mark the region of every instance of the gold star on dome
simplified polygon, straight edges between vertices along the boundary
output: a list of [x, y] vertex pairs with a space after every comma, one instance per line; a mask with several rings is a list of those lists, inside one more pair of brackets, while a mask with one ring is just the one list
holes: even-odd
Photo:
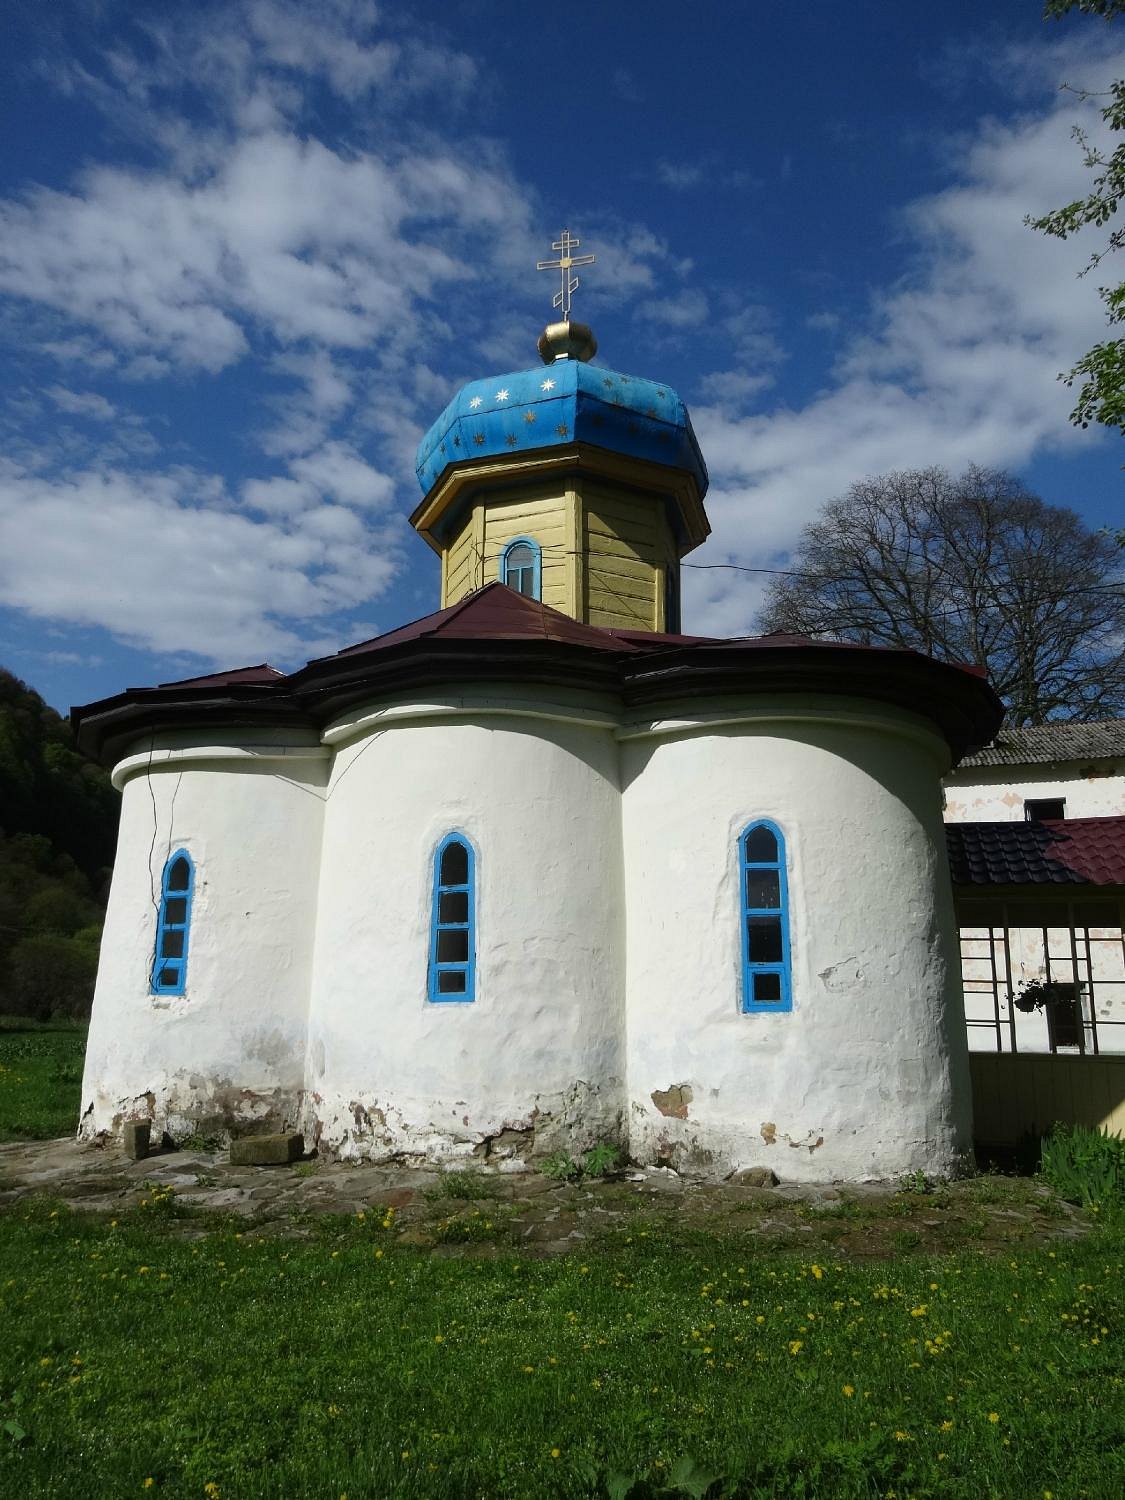
[[564, 438], [568, 436], [568, 426], [564, 423], [559, 423], [556, 429], [556, 431], [559, 436]]
[[548, 378], [541, 383], [540, 389], [545, 392], [547, 392], [555, 388], [555, 383], [552, 379]]
[[478, 396], [472, 397], [469, 404], [471, 409], [477, 409], [482, 403], [482, 398]]
[[482, 431], [474, 434], [474, 443], [479, 446], [483, 446], [485, 442], [485, 435]]
[[532, 411], [526, 411], [524, 414], [524, 421], [529, 424], [534, 423], [536, 419], [536, 414]]
[[509, 393], [508, 389], [504, 388], [496, 392], [495, 399], [498, 401], [505, 401], [509, 399]]
[[506, 442], [509, 447], [515, 447], [517, 444], [517, 438], [515, 434], [509, 433], [506, 437]]

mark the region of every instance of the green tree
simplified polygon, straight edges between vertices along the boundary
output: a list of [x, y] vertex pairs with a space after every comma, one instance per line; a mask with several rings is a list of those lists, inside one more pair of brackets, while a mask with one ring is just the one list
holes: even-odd
[[1111, 537], [1089, 530], [1073, 510], [1044, 504], [1009, 474], [975, 468], [956, 478], [940, 468], [887, 474], [855, 484], [802, 532], [789, 573], [772, 580], [759, 624], [765, 630], [916, 649], [945, 660], [984, 666], [1016, 725], [1039, 723], [1053, 717], [1096, 719], [1125, 713], [1125, 587], [1119, 579], [1120, 554]]
[[[1086, 167], [1095, 173], [1090, 193], [1035, 219], [1029, 215], [1024, 221], [1033, 228], [1064, 240], [1086, 226], [1104, 227], [1116, 217], [1125, 189], [1125, 141], [1108, 153], [1092, 143], [1087, 132], [1077, 125], [1072, 133], [1082, 150]], [[1085, 429], [1094, 421], [1125, 433], [1125, 338], [1111, 338], [1094, 345], [1069, 371], [1060, 376], [1071, 389], [1078, 383], [1078, 396], [1070, 421]], [[1045, 18], [1058, 19], [1075, 9], [1110, 21], [1125, 13], [1125, 0], [1046, 0]], [[1125, 79], [1111, 82], [1101, 114], [1110, 131], [1118, 135], [1125, 130]], [[1111, 327], [1125, 322], [1125, 283], [1103, 285], [1099, 289]], [[1105, 244], [1092, 254], [1081, 276], [1095, 269], [1107, 254], [1120, 248], [1125, 239], [1125, 226], [1113, 227]], [[1080, 91], [1082, 98], [1094, 96]]]
[[69, 727], [35, 692], [6, 671], [0, 670], [0, 1013], [46, 1016], [88, 1014], [96, 968], [102, 909], [116, 836], [119, 801], [105, 773], [76, 752]]

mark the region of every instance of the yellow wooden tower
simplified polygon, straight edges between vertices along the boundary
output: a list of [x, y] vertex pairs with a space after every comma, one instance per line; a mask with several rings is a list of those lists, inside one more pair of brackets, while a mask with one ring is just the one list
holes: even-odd
[[410, 519], [442, 561], [442, 607], [497, 579], [581, 621], [602, 628], [679, 631], [680, 559], [706, 539], [710, 529], [703, 504], [708, 475], [685, 407], [671, 387], [592, 365], [597, 346], [589, 327], [569, 319], [569, 295], [578, 283], [569, 268], [587, 261], [570, 253], [579, 242], [563, 231], [559, 260], [540, 264], [562, 269], [563, 291], [554, 299], [564, 319], [547, 327], [538, 343], [543, 366], [473, 382], [460, 391], [421, 441], [416, 470], [425, 496]]

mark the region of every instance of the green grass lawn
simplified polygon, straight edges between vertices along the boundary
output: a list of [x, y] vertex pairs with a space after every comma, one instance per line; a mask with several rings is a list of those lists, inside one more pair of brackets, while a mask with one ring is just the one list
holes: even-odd
[[[573, 1254], [545, 1260], [510, 1253], [509, 1206], [499, 1202], [443, 1219], [436, 1251], [397, 1243], [393, 1212], [344, 1219], [309, 1215], [262, 1227], [179, 1211], [173, 1194], [160, 1188], [115, 1220], [25, 1199], [0, 1208], [0, 1497], [108, 1500], [147, 1495], [212, 1500], [366, 1497], [766, 1497], [1117, 1500], [1125, 1491], [1125, 1406], [1121, 1349], [1125, 1239], [1119, 1215], [1084, 1239], [939, 1255], [910, 1252], [921, 1236], [907, 1226], [861, 1246], [894, 1257], [857, 1265], [838, 1258], [865, 1205], [846, 1203], [799, 1211], [803, 1259], [733, 1225], [645, 1217]], [[68, 1134], [75, 1126], [84, 1031], [0, 1022], [0, 1140]], [[934, 1199], [904, 1193], [875, 1212], [940, 1215]], [[1013, 1198], [1014, 1181], [980, 1178], [980, 1202]], [[424, 1196], [459, 1200], [466, 1183], [449, 1179]]]
[[1107, 1227], [1084, 1239], [996, 1258], [974, 1253], [854, 1265], [780, 1257], [749, 1237], [671, 1236], [639, 1226], [588, 1252], [546, 1260], [446, 1256], [395, 1246], [382, 1214], [310, 1225], [311, 1239], [265, 1238], [227, 1222], [178, 1219], [163, 1196], [118, 1222], [21, 1202], [0, 1217], [0, 1495], [26, 1497], [285, 1497], [678, 1495], [872, 1497], [1113, 1497], [1125, 1493], [1125, 1409], [1121, 1347], [1125, 1239]]
[[74, 1133], [77, 1125], [87, 1026], [76, 1023], [42, 1023], [0, 1016], [0, 1141], [20, 1139], [46, 1139]]

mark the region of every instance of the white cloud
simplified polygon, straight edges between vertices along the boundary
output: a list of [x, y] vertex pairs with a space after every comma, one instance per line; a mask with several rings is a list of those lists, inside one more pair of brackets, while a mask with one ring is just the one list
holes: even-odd
[[[333, 150], [318, 141], [270, 131], [217, 146], [209, 170], [189, 179], [176, 172], [98, 166], [82, 174], [71, 192], [34, 188], [20, 201], [0, 202], [0, 290], [63, 315], [118, 357], [154, 356], [216, 373], [267, 340], [283, 349], [309, 342], [324, 349], [371, 350], [374, 357], [401, 349], [420, 337], [419, 313], [441, 285], [467, 275], [453, 245], [466, 228], [516, 229], [527, 224], [525, 197], [503, 169], [464, 162], [440, 148], [390, 159]], [[97, 351], [81, 341], [72, 348], [76, 356]], [[66, 341], [53, 340], [54, 353], [66, 354]]]
[[655, 171], [656, 180], [662, 185], [676, 191], [684, 191], [700, 187], [706, 180], [706, 173], [702, 164], [698, 162], [673, 162], [661, 159], [657, 164]]
[[651, 299], [639, 304], [635, 312], [636, 317], [652, 323], [658, 329], [679, 329], [696, 328], [703, 324], [708, 317], [709, 305], [705, 294], [697, 288], [686, 288], [671, 296]]
[[330, 442], [303, 458], [295, 459], [290, 466], [294, 477], [320, 493], [345, 504], [376, 509], [385, 506], [393, 496], [393, 483], [391, 479], [368, 464], [355, 449], [342, 442]]
[[396, 567], [397, 533], [367, 531], [352, 511], [331, 504], [304, 510], [289, 525], [279, 519], [258, 522], [233, 509], [217, 476], [183, 473], [157, 475], [88, 470], [46, 479], [7, 463], [0, 467], [0, 601], [36, 618], [104, 628], [128, 644], [164, 653], [189, 650], [224, 666], [269, 657], [289, 664], [332, 639], [319, 633], [310, 641], [293, 621], [318, 621], [371, 600], [386, 587]]
[[110, 421], [116, 416], [116, 409], [112, 403], [98, 393], [90, 392], [76, 392], [64, 387], [56, 385], [46, 389], [46, 393], [58, 408], [68, 414], [82, 416], [99, 421]]

